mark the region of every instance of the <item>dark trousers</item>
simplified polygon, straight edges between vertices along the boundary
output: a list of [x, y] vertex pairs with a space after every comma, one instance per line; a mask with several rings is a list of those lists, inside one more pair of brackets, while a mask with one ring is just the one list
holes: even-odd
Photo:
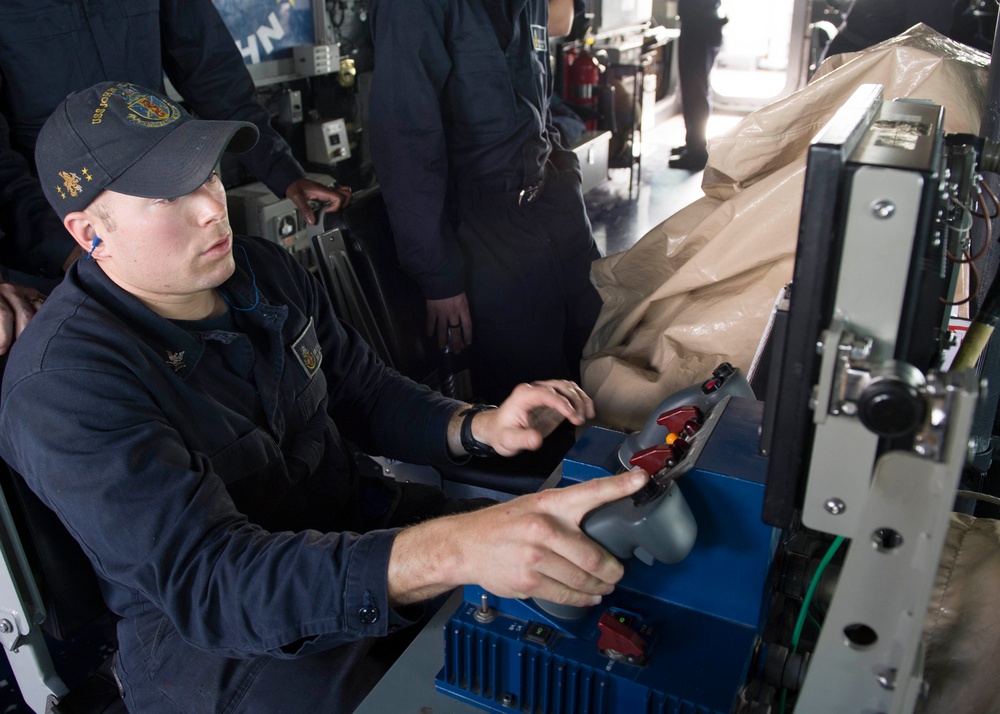
[[683, 115], [686, 131], [685, 144], [689, 151], [697, 152], [706, 150], [706, 130], [712, 107], [711, 100], [710, 73], [721, 46], [721, 24], [718, 19], [696, 16], [681, 19], [681, 32], [678, 42], [678, 67]]
[[544, 190], [535, 201], [518, 206], [513, 192], [508, 200], [492, 196], [490, 201], [463, 200], [456, 232], [463, 251], [474, 334], [470, 360], [474, 392], [478, 398], [495, 403], [502, 401], [518, 383], [551, 378], [579, 379], [581, 354], [601, 308], [600, 298], [590, 278], [591, 262], [600, 257], [585, 209], [581, 189], [582, 178], [577, 157], [571, 152], [559, 151], [547, 167]]

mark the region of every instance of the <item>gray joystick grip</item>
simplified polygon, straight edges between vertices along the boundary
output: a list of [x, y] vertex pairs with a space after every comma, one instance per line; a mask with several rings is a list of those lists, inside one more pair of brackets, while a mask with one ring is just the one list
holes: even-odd
[[653, 499], [637, 504], [636, 499], [630, 496], [601, 506], [588, 513], [581, 522], [581, 527], [587, 535], [621, 560], [634, 557], [651, 566], [655, 559], [666, 564], [678, 562], [686, 557], [694, 545], [697, 533], [697, 523], [678, 485], [672, 480], [667, 482], [662, 493]]

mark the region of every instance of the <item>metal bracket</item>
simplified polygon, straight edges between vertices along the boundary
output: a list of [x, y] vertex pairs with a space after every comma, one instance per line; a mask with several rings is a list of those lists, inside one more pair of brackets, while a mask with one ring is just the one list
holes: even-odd
[[845, 711], [894, 713], [911, 712], [922, 689], [922, 628], [936, 574], [956, 490], [968, 453], [968, 437], [979, 389], [973, 370], [956, 375], [928, 375], [927, 391], [933, 406], [927, 426], [917, 441], [924, 446], [916, 451], [890, 451], [879, 459], [846, 559], [796, 709], [813, 714], [838, 714]]

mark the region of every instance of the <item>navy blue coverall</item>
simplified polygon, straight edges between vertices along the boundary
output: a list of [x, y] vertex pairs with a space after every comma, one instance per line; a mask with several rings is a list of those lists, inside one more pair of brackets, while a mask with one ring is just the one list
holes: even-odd
[[246, 120], [258, 125], [260, 142], [240, 160], [278, 196], [284, 196], [289, 185], [305, 175], [286, 143], [270, 125], [269, 113], [256, 99], [256, 89], [231, 36], [210, 0], [4, 0], [0, 5], [0, 231], [6, 234], [0, 242], [0, 264], [23, 272], [56, 278], [61, 275], [63, 263], [75, 245], [42, 194], [34, 168], [34, 145], [43, 123], [67, 94], [106, 80], [125, 81], [162, 91], [164, 71], [194, 114], [203, 118]]
[[589, 278], [590, 263], [599, 256], [581, 193], [582, 178], [576, 154], [560, 147], [548, 110], [551, 82], [547, 36], [548, 0], [373, 0], [370, 15], [376, 55], [370, 107], [372, 157], [389, 211], [401, 264], [419, 283], [426, 299], [441, 299], [467, 293], [473, 325], [472, 371], [476, 395], [488, 401], [500, 401], [518, 382], [555, 377], [578, 378], [581, 353], [600, 309], [600, 299]]
[[381, 673], [366, 656], [374, 641], [413, 622], [388, 606], [387, 559], [397, 530], [383, 528], [400, 493], [372, 484], [352, 470], [340, 433], [365, 450], [416, 463], [448, 462], [447, 423], [459, 404], [407, 380], [385, 366], [354, 331], [339, 324], [324, 290], [284, 249], [259, 239], [236, 239], [237, 272], [219, 289], [240, 309], [222, 320], [185, 323], [164, 319], [110, 281], [94, 261], [76, 260], [12, 350], [0, 402], [0, 454], [67, 526], [92, 561], [109, 607], [120, 616], [117, 670], [129, 710], [148, 714], [349, 712]]

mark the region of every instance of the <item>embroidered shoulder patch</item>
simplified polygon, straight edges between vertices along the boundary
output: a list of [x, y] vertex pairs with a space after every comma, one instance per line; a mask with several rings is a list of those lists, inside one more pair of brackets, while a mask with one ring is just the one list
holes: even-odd
[[322, 351], [319, 344], [312, 317], [303, 331], [292, 345], [292, 351], [296, 359], [308, 376], [312, 376], [320, 366], [322, 362]]
[[548, 52], [548, 44], [547, 29], [545, 26], [537, 25], [530, 25], [534, 50], [541, 52]]

